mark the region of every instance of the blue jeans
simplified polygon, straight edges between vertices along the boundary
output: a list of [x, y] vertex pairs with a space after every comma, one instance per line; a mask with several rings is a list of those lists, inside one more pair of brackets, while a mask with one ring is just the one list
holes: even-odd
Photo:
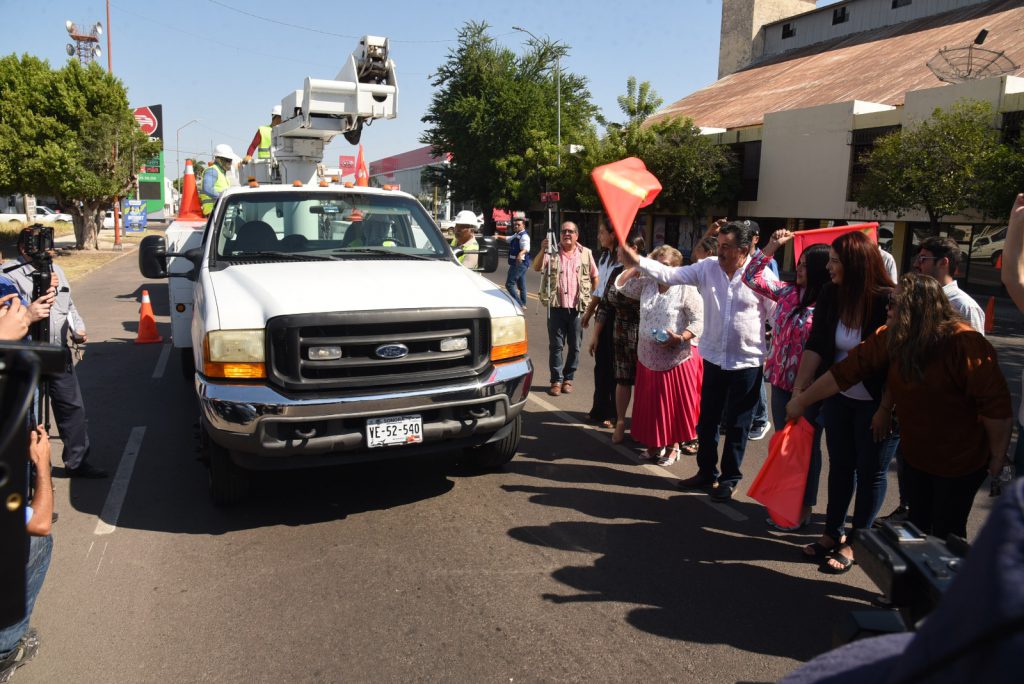
[[[564, 307], [551, 307], [548, 319], [550, 380], [551, 384], [567, 381], [572, 381], [578, 366], [582, 338], [581, 313], [576, 309]], [[563, 362], [563, 350], [568, 343], [568, 353]]]
[[895, 450], [890, 436], [881, 442], [875, 442], [871, 433], [871, 419], [880, 404], [875, 400], [854, 400], [839, 394], [825, 401], [822, 410], [830, 465], [825, 533], [836, 541], [844, 535], [846, 517], [851, 499], [854, 499], [853, 529], [865, 529], [871, 527], [885, 497], [889, 463]]
[[[716, 479], [721, 483], [735, 487], [742, 477], [740, 470], [747, 442], [754, 408], [758, 400], [763, 376], [762, 367], [733, 370], [725, 370], [705, 359], [703, 363], [704, 374], [700, 406], [700, 416], [697, 428], [699, 443], [697, 458], [699, 476], [709, 481]], [[725, 426], [725, 442], [721, 458], [721, 473], [718, 467], [719, 422]]]
[[516, 261], [509, 263], [509, 267], [505, 285], [507, 290], [521, 305], [525, 306], [527, 302], [526, 279], [526, 274], [528, 266], [525, 261]]
[[[805, 506], [813, 507], [816, 503], [822, 462], [821, 441], [823, 430], [819, 416], [821, 403], [816, 403], [806, 409], [804, 415], [807, 420], [814, 428], [811, 456], [806, 483], [805, 493], [803, 502]], [[792, 392], [773, 385], [771, 395], [771, 404], [773, 421], [776, 432], [780, 431], [786, 425], [786, 405], [792, 397]]]
[[[766, 388], [766, 383], [762, 381], [758, 402], [754, 410], [751, 422], [753, 426], [761, 426], [768, 423], [768, 402]], [[773, 407], [773, 417], [774, 415], [774, 405]]]
[[27, 630], [36, 599], [42, 587], [51, 558], [52, 552], [52, 536], [43, 537], [31, 536], [28, 559], [26, 567], [26, 610], [25, 617], [20, 621], [10, 626], [0, 630], [0, 658], [5, 657], [17, 646], [18, 642]]

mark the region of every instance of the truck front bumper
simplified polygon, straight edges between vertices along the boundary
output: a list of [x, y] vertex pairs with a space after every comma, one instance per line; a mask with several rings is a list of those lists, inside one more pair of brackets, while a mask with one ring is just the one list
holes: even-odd
[[[533, 374], [532, 362], [527, 358], [491, 367], [484, 375], [442, 386], [311, 396], [287, 394], [267, 385], [217, 383], [197, 374], [196, 387], [204, 425], [210, 439], [228, 450], [236, 464], [252, 469], [287, 469], [373, 460], [477, 446], [503, 438], [521, 412], [527, 398]], [[367, 448], [366, 419], [418, 414], [422, 417], [423, 439], [422, 444]]]

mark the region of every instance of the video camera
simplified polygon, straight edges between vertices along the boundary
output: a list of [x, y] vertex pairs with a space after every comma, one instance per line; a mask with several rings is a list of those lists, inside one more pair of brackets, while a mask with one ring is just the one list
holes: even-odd
[[36, 268], [41, 271], [40, 264], [44, 264], [48, 267], [52, 262], [52, 251], [54, 247], [54, 231], [52, 227], [34, 224], [19, 237], [19, 246]]
[[0, 499], [5, 505], [0, 508], [0, 547], [6, 551], [0, 554], [0, 578], [4, 579], [0, 587], [0, 628], [22, 619], [25, 611], [25, 571], [28, 549], [25, 512], [26, 499], [31, 498], [28, 450], [29, 433], [31, 429], [30, 412], [36, 392], [43, 378], [60, 374], [65, 357], [62, 348], [56, 345], [5, 341], [0, 343], [0, 463]]
[[839, 644], [874, 635], [913, 630], [936, 606], [957, 575], [969, 547], [966, 541], [951, 534], [946, 541], [923, 533], [913, 523], [881, 521], [878, 529], [857, 530], [853, 536], [853, 545], [858, 563], [869, 577], [883, 593], [876, 603], [887, 610], [856, 611], [849, 614], [850, 621], [836, 635]]

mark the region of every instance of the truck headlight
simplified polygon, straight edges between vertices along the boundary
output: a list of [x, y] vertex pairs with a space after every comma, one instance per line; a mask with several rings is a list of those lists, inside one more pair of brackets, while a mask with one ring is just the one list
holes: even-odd
[[491, 361], [497, 361], [525, 356], [527, 352], [527, 333], [524, 315], [507, 317], [493, 318], [491, 322]]
[[212, 331], [204, 338], [203, 361], [203, 370], [206, 377], [233, 379], [261, 379], [266, 377], [264, 338], [264, 330], [228, 330]]

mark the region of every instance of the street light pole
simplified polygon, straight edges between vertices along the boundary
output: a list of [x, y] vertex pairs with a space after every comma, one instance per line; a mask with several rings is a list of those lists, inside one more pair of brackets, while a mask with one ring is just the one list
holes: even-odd
[[[193, 119], [184, 125], [178, 128], [176, 132], [176, 155], [177, 153], [176, 169], [179, 179], [183, 178], [181, 169], [180, 158], [180, 132], [188, 126], [199, 121], [198, 119]], [[180, 207], [180, 195], [182, 190], [181, 183], [179, 183], [179, 209]]]
[[[555, 69], [556, 75], [557, 121], [557, 166], [560, 167], [561, 155], [561, 108], [560, 85], [560, 55], [556, 50], [556, 65]], [[526, 33], [538, 43], [542, 42], [531, 32], [521, 26], [512, 26], [513, 30]]]

